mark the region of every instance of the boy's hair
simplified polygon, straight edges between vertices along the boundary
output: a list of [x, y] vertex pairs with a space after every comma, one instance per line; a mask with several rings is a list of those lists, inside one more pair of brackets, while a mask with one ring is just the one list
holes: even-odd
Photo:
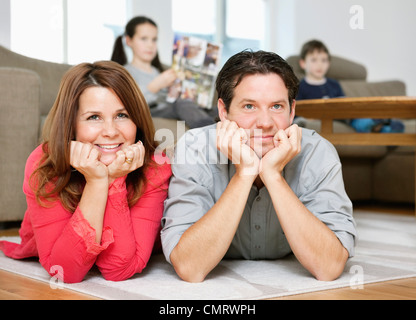
[[308, 54], [315, 52], [313, 51], [317, 51], [321, 52], [322, 51], [328, 54], [328, 58], [330, 59], [330, 54], [328, 49], [323, 42], [322, 42], [318, 40], [313, 40], [306, 42], [302, 47], [300, 57], [302, 60], [306, 60], [305, 59]]
[[292, 68], [285, 60], [275, 53], [272, 52], [244, 50], [228, 59], [221, 70], [218, 74], [216, 82], [216, 89], [219, 97], [223, 100], [227, 113], [234, 95], [234, 90], [239, 84], [245, 76], [257, 74], [265, 74], [275, 73], [281, 77], [288, 91], [288, 98], [290, 106], [291, 107], [295, 98], [297, 96], [299, 81], [294, 73]]

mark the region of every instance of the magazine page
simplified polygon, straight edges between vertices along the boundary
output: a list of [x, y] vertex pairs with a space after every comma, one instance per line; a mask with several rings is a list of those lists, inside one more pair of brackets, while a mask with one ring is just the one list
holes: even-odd
[[173, 47], [173, 51], [172, 68], [177, 72], [178, 78], [176, 82], [170, 87], [168, 92], [167, 101], [172, 102], [179, 98], [184, 99], [189, 99], [193, 101], [202, 108], [211, 109], [215, 90], [215, 81], [218, 69], [222, 46], [220, 45], [211, 43], [204, 39], [190, 36], [175, 35]]

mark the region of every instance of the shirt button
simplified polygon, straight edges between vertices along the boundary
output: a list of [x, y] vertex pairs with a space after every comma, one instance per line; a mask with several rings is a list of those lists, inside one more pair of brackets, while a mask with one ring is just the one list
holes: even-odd
[[261, 200], [261, 196], [258, 196], [256, 199], [256, 201], [260, 201]]
[[255, 225], [255, 229], [258, 230], [262, 229], [261, 228], [261, 226], [259, 225]]

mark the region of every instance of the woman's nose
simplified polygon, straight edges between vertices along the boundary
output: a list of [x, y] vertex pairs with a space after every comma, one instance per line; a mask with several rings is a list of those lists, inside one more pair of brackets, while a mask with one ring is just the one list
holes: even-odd
[[113, 122], [115, 121], [106, 121], [105, 123], [104, 121], [102, 133], [105, 136], [114, 136], [118, 134], [118, 132], [117, 125]]

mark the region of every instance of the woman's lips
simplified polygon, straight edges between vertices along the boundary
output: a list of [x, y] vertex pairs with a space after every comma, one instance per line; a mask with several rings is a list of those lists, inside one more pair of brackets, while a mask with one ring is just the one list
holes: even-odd
[[115, 152], [121, 149], [122, 142], [117, 144], [95, 144], [96, 147], [102, 152], [111, 152], [109, 153]]

